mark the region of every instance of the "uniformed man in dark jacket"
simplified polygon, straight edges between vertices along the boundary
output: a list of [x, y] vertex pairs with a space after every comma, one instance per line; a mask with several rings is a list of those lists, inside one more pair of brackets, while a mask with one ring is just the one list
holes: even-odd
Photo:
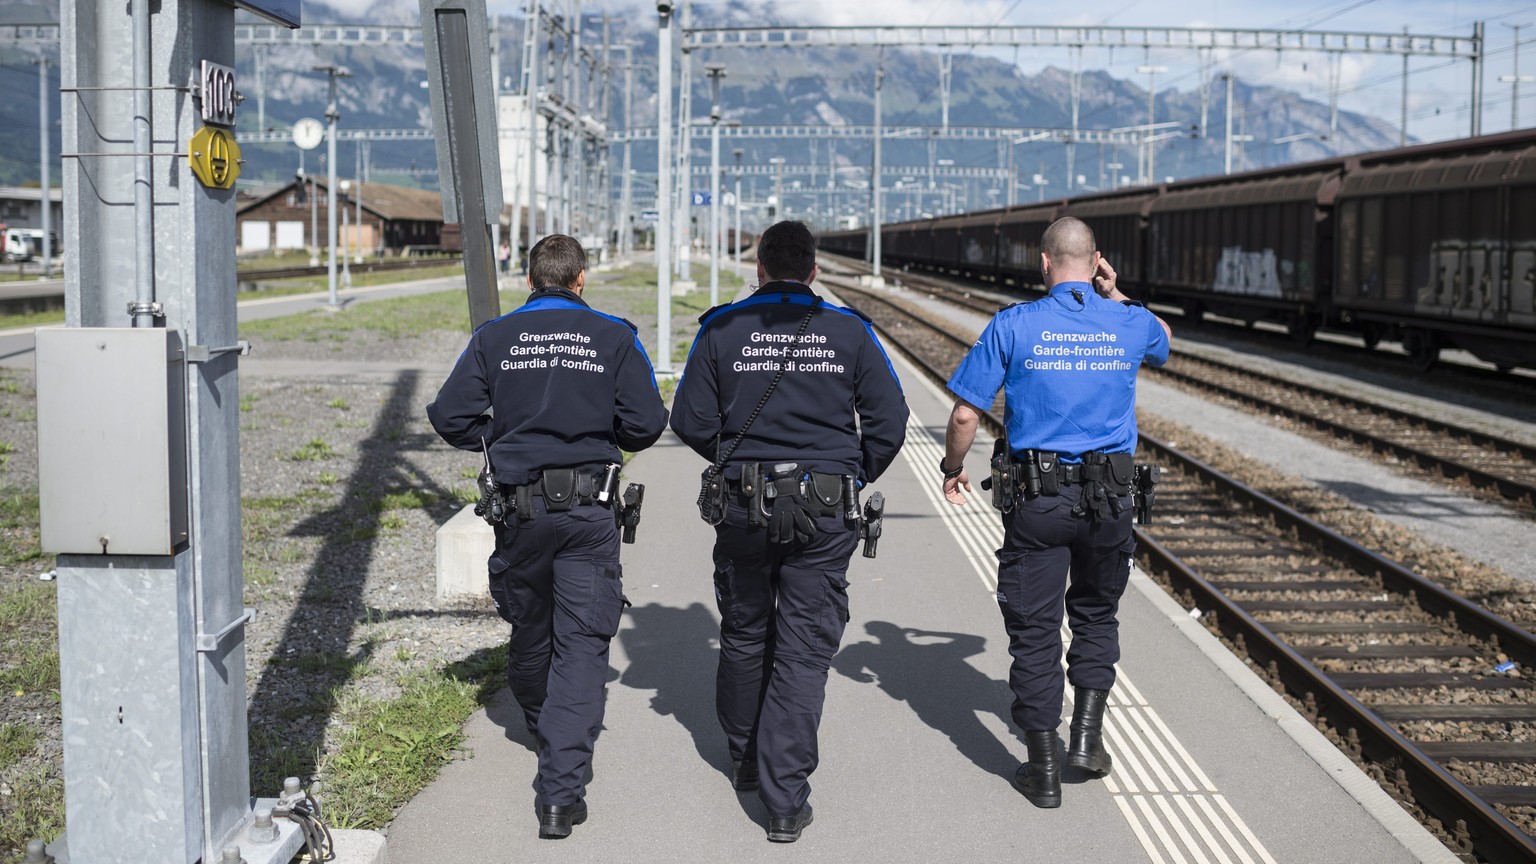
[[500, 520], [493, 523], [497, 549], [489, 560], [490, 589], [499, 614], [511, 624], [508, 680], [538, 746], [537, 811], [540, 838], [563, 838], [588, 815], [584, 796], [596, 732], [602, 724], [610, 640], [617, 633], [623, 604], [614, 490], [622, 449], [635, 452], [654, 444], [668, 421], [648, 358], [630, 322], [593, 310], [584, 302], [585, 252], [574, 238], [556, 234], [543, 238], [530, 252], [529, 297], [521, 308], [479, 327], [427, 413], [435, 429], [450, 445], [478, 452], [487, 447], [496, 485], [505, 503]]
[[892, 366], [867, 319], [855, 311], [824, 302], [810, 287], [817, 275], [815, 238], [802, 222], [780, 222], [763, 233], [758, 249], [758, 288], [750, 298], [706, 312], [675, 397], [672, 429], [709, 463], [700, 500], [701, 514], [716, 526], [713, 579], [722, 620], [717, 685], [717, 713], [727, 739], [735, 789], [758, 789], [769, 814], [768, 840], [792, 843], [811, 820], [808, 778], [818, 764], [817, 735], [828, 671], [849, 617], [846, 570], [859, 536], [844, 515], [859, 487], [880, 477], [904, 442], [908, 408]]
[[1060, 630], [1064, 605], [1072, 633], [1066, 677], [1075, 685], [1068, 763], [1100, 777], [1110, 772], [1111, 759], [1102, 742], [1103, 714], [1119, 656], [1117, 606], [1127, 583], [1134, 544], [1132, 513], [1133, 452], [1136, 444], [1135, 383], [1142, 362], [1161, 367], [1168, 357], [1171, 332], [1162, 320], [1118, 291], [1114, 269], [1099, 255], [1093, 233], [1084, 222], [1069, 216], [1052, 223], [1042, 238], [1042, 268], [1050, 293], [1040, 300], [1006, 307], [996, 314], [947, 384], [957, 397], [948, 426], [942, 490], [951, 504], [965, 504], [971, 481], [964, 464], [981, 415], [1001, 388], [1005, 397], [1006, 449], [993, 458], [993, 502], [1003, 511], [1004, 545], [999, 551], [997, 598], [1010, 640], [1013, 720], [1025, 733], [1028, 761], [1020, 765], [1012, 783], [1035, 807], [1060, 806], [1061, 744], [1057, 734], [1064, 695]]

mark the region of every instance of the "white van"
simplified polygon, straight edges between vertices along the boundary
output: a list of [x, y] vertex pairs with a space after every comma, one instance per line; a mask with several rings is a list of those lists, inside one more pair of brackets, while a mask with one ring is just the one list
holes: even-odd
[[33, 257], [31, 245], [24, 229], [14, 228], [0, 225], [0, 258], [7, 262], [26, 261]]

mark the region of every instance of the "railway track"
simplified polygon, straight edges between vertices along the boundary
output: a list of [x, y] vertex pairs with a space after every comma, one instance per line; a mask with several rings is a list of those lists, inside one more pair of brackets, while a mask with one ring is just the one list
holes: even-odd
[[[1140, 451], [1164, 468], [1154, 525], [1137, 527], [1139, 562], [1256, 667], [1388, 791], [1466, 859], [1506, 863], [1536, 858], [1536, 742], [1536, 691], [1520, 672], [1536, 668], [1536, 635], [1382, 557], [1273, 499], [1145, 434]], [[927, 375], [942, 383], [972, 342], [969, 334], [958, 334], [879, 293], [837, 283], [838, 292], [854, 296], [888, 341], [906, 353]], [[1001, 414], [994, 407], [983, 420], [994, 434], [1002, 434]]]

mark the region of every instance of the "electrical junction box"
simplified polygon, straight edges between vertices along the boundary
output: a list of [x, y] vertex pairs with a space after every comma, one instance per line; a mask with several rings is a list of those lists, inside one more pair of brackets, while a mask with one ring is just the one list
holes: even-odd
[[41, 540], [42, 551], [52, 554], [169, 555], [188, 540], [188, 508], [185, 358], [180, 331], [155, 328], [65, 328], [39, 328], [35, 334]]

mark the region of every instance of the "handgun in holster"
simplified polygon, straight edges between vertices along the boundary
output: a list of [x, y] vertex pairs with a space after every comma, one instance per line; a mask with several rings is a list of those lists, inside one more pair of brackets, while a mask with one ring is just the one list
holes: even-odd
[[990, 489], [992, 497], [992, 506], [1004, 513], [1010, 512], [1014, 507], [1018, 490], [1018, 476], [1016, 463], [1012, 459], [1007, 438], [996, 438], [994, 442], [993, 452], [989, 464], [989, 476], [982, 484], [983, 489]]
[[1160, 466], [1149, 464], [1137, 464], [1134, 469], [1132, 487], [1133, 504], [1136, 522], [1142, 525], [1150, 524], [1155, 498], [1155, 489], [1160, 481]]
[[645, 489], [644, 484], [630, 483], [623, 494], [623, 504], [619, 510], [622, 529], [622, 543], [633, 544], [635, 540], [636, 530], [641, 518], [641, 511]]
[[877, 554], [877, 545], [883, 530], [883, 512], [885, 508], [885, 500], [882, 493], [874, 492], [864, 506], [862, 523], [860, 535], [864, 542], [862, 554], [865, 558], [875, 558]]

